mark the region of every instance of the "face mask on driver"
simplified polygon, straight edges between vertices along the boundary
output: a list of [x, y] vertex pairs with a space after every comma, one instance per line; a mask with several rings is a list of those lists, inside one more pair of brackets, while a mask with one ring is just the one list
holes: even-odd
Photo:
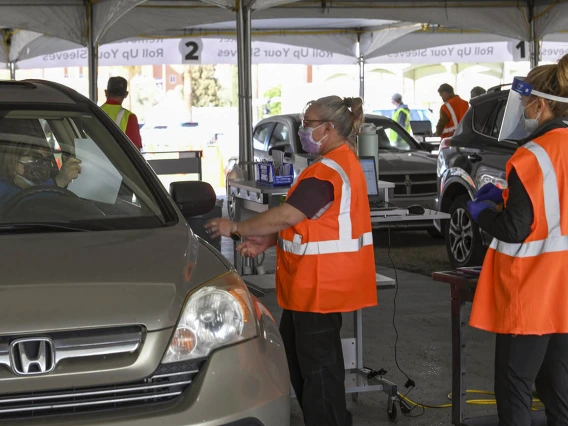
[[20, 176], [31, 185], [38, 185], [50, 179], [53, 168], [52, 161], [48, 158], [41, 156], [35, 156], [28, 160], [18, 160], [18, 162], [24, 166], [24, 172]]

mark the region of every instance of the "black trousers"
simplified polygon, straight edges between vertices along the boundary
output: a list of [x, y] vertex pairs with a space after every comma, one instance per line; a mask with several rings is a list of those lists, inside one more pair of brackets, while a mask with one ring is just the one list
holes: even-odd
[[351, 414], [346, 411], [345, 390], [345, 369], [340, 334], [342, 323], [342, 317], [341, 313], [322, 314], [284, 310], [281, 318], [280, 329], [286, 352], [292, 385], [303, 412], [305, 426], [346, 426], [351, 425]]
[[496, 341], [495, 370], [495, 390], [499, 419], [499, 426], [530, 426], [533, 384], [535, 385], [538, 396], [545, 406], [548, 426], [568, 426], [568, 334], [556, 334], [539, 336], [533, 335], [509, 335], [497, 334]]

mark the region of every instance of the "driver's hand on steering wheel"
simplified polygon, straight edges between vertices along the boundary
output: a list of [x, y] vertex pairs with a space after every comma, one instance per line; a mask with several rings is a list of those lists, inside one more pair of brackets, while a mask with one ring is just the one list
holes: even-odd
[[71, 157], [70, 156], [63, 164], [60, 171], [55, 178], [55, 181], [58, 186], [63, 188], [67, 187], [72, 180], [77, 178], [81, 171], [81, 160]]

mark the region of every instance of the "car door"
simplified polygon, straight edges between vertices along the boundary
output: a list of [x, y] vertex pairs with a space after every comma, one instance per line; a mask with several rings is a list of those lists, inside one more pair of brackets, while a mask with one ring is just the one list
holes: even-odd
[[253, 135], [253, 141], [254, 159], [255, 161], [270, 160], [270, 156], [268, 153], [268, 149], [267, 144], [271, 133], [274, 127], [275, 123], [274, 121], [262, 121], [254, 128]]

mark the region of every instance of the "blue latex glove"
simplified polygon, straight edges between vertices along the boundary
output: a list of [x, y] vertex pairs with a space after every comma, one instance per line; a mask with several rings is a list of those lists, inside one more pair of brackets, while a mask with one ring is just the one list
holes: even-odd
[[480, 213], [484, 210], [490, 208], [495, 210], [496, 204], [489, 200], [482, 201], [468, 201], [467, 204], [468, 210], [473, 220], [477, 223]]
[[488, 183], [483, 186], [476, 192], [475, 197], [476, 202], [488, 200], [493, 202], [496, 204], [500, 204], [504, 202], [502, 194], [503, 190], [491, 183]]

